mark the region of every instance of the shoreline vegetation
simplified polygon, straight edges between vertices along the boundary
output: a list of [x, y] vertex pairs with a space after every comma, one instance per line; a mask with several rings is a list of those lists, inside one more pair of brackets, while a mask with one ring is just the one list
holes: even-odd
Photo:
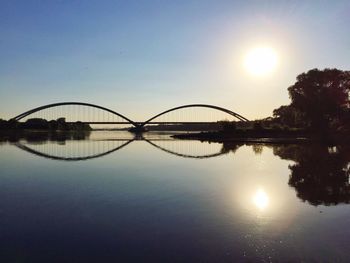
[[336, 133], [321, 133], [305, 130], [289, 130], [267, 129], [262, 128], [258, 130], [250, 129], [240, 129], [233, 131], [207, 131], [175, 134], [171, 136], [176, 139], [189, 140], [198, 140], [208, 142], [215, 142], [219, 143], [230, 142], [261, 143], [302, 143], [317, 142], [333, 144], [334, 143], [339, 143], [350, 142], [350, 138], [349, 133], [344, 133], [340, 132]]
[[33, 130], [40, 131], [91, 131], [92, 129], [89, 124], [78, 121], [72, 123], [70, 122], [66, 122], [65, 118], [59, 118], [56, 120], [50, 120], [50, 121], [40, 118], [31, 118], [24, 122], [19, 122], [15, 120], [8, 120], [8, 121], [0, 119], [0, 131], [4, 132], [5, 131], [21, 131], [30, 130], [35, 131]]
[[48, 121], [44, 119], [38, 118], [32, 118], [34, 119], [29, 119], [25, 122], [20, 122], [12, 120], [6, 121], [0, 119], [0, 142], [8, 141], [11, 142], [16, 142], [24, 138], [29, 141], [38, 142], [51, 140], [60, 141], [64, 141], [68, 139], [81, 140], [87, 139], [93, 129], [87, 124], [81, 122], [67, 123], [64, 118], [60, 118], [56, 120], [52, 120]]
[[9, 130], [5, 131], [0, 131], [0, 144], [3, 142], [8, 142], [13, 143], [17, 142], [21, 140], [25, 140], [28, 142], [36, 143], [40, 143], [50, 141], [64, 142], [67, 140], [85, 140], [90, 138], [91, 131], [78, 130], [64, 131], [60, 131], [38, 130]]

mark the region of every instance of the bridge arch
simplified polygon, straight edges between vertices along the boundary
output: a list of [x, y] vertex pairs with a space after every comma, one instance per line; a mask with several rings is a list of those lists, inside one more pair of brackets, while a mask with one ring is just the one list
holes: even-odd
[[232, 111], [218, 106], [207, 104], [187, 104], [189, 105], [184, 105], [172, 108], [162, 112], [152, 117], [139, 125], [139, 127], [142, 127], [146, 125], [152, 121], [153, 120], [161, 116], [170, 112], [186, 108], [208, 108], [220, 111], [228, 114], [238, 119], [238, 120], [246, 122], [249, 121], [248, 119], [237, 113]]
[[227, 154], [229, 151], [222, 148], [219, 152], [207, 154], [199, 155], [193, 154], [189, 154], [177, 152], [169, 149], [167, 149], [155, 143], [150, 140], [146, 139], [143, 140], [145, 141], [154, 147], [162, 151], [175, 156], [179, 157], [195, 159], [206, 159], [216, 157]]
[[78, 102], [62, 102], [58, 103], [55, 103], [42, 106], [35, 108], [18, 115], [11, 119], [18, 121], [34, 113], [50, 108], [69, 105], [77, 105], [90, 107], [100, 109], [107, 112], [111, 113], [123, 119], [131, 124], [136, 127], [140, 126], [139, 125], [130, 119], [123, 115], [110, 109], [97, 105], [88, 103]]
[[60, 156], [46, 153], [32, 148], [18, 141], [15, 145], [16, 146], [20, 149], [27, 152], [40, 157], [45, 157], [43, 158], [49, 159], [63, 161], [78, 161], [89, 160], [102, 157], [122, 149], [135, 140], [133, 139], [124, 142], [120, 145], [112, 149], [102, 152], [103, 153], [98, 153], [85, 156], [77, 156], [73, 157], [65, 156]]

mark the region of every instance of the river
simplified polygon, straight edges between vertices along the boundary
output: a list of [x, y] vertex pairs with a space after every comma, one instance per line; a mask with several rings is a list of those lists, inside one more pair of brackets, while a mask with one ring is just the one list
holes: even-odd
[[350, 244], [350, 192], [349, 179], [350, 146], [334, 146], [314, 144], [284, 145], [217, 143], [173, 139], [166, 133], [151, 133], [136, 137], [126, 132], [94, 131], [86, 136], [66, 136], [58, 138], [24, 138], [13, 142], [1, 141], [0, 149], [0, 261], [5, 262], [120, 262], [152, 261], [169, 262], [306, 261], [346, 262], [349, 258]]

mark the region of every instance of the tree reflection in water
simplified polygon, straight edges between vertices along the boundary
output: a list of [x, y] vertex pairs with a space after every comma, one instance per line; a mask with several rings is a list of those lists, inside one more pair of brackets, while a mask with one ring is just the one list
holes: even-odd
[[323, 145], [318, 145], [281, 145], [273, 147], [273, 153], [283, 159], [295, 161], [295, 164], [289, 166], [291, 173], [289, 179], [289, 185], [295, 188], [298, 197], [302, 200], [314, 205], [333, 205], [350, 202], [350, 187], [349, 183], [350, 165], [350, 147], [347, 145], [341, 145], [330, 147]]

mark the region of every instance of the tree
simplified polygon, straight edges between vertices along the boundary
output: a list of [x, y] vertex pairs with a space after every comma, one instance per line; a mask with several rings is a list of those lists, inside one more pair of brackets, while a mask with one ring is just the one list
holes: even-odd
[[286, 125], [293, 127], [304, 127], [305, 123], [303, 114], [292, 106], [288, 105], [283, 105], [273, 111], [273, 116], [280, 122]]
[[281, 118], [289, 119], [293, 116], [297, 115], [303, 117], [307, 125], [315, 129], [326, 129], [333, 125], [331, 123], [338, 123], [343, 121], [349, 113], [350, 103], [350, 71], [343, 71], [336, 69], [327, 69], [323, 70], [313, 69], [305, 73], [298, 75], [296, 83], [288, 88], [289, 95], [291, 99], [291, 104], [275, 110], [274, 115]]

